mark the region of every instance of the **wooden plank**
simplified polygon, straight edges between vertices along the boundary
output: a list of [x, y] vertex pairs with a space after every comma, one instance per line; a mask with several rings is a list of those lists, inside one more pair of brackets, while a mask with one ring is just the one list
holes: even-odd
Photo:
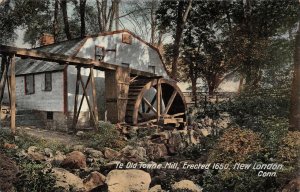
[[164, 114], [167, 114], [171, 106], [172, 105], [175, 98], [177, 94], [177, 90], [175, 89], [174, 89], [172, 94], [169, 100], [165, 109]]
[[11, 91], [11, 130], [14, 135], [16, 131], [16, 120], [15, 122], [16, 114], [16, 85], [15, 68], [15, 55], [13, 55], [10, 59], [11, 64], [10, 68], [11, 72], [11, 85], [10, 89]]
[[[117, 65], [99, 61], [92, 59], [82, 58], [71, 56], [61, 55], [63, 54], [48, 53], [36, 50], [12, 47], [10, 46], [0, 45], [0, 53], [7, 54], [15, 55], [15, 56], [23, 58], [29, 58], [39, 60], [54, 62], [56, 62], [60, 64], [77, 65], [83, 67], [93, 67], [97, 69], [104, 70], [115, 70], [119, 67], [124, 68], [128, 68], [121, 66]], [[157, 75], [153, 73], [138, 70], [134, 69], [131, 69], [131, 74], [143, 76], [148, 77], [156, 77]]]
[[2, 57], [1, 70], [2, 73], [1, 74], [0, 89], [0, 112], [1, 110], [1, 106], [4, 93], [5, 87], [7, 76], [7, 64], [4, 58], [5, 57]]
[[160, 79], [157, 79], [157, 91], [156, 95], [157, 101], [157, 121], [158, 123], [160, 118], [161, 112], [161, 84]]
[[[94, 112], [92, 107], [91, 106], [90, 102], [88, 98], [88, 96], [86, 90], [90, 80], [91, 74], [90, 74], [88, 78], [88, 81], [87, 81], [85, 86], [81, 76], [80, 74], [80, 79], [81, 85], [83, 92], [83, 98], [82, 98], [83, 100], [85, 96], [90, 112], [92, 117], [92, 118], [94, 122], [94, 126], [96, 124], [96, 120]], [[80, 110], [79, 111], [80, 113]]]
[[76, 87], [75, 90], [74, 108], [73, 117], [73, 122], [72, 127], [75, 131], [76, 128], [77, 122], [78, 121], [77, 114], [78, 101], [79, 89], [79, 81], [81, 68], [79, 66], [77, 69]]
[[154, 112], [155, 112], [156, 116], [157, 115], [157, 111], [146, 98], [143, 97], [142, 99], [149, 108]]
[[93, 102], [93, 110], [95, 117], [95, 128], [97, 131], [98, 127], [98, 112], [97, 101], [96, 92], [95, 79], [93, 70], [95, 69], [91, 68], [90, 68], [91, 84], [92, 88]]
[[[77, 124], [80, 113], [84, 99], [85, 98], [83, 94], [80, 102], [78, 110], [77, 108], [76, 120], [76, 124]], [[86, 83], [85, 88], [86, 89], [89, 83], [90, 79], [90, 75], [89, 75]], [[78, 82], [80, 85], [80, 81], [81, 75], [79, 72]]]

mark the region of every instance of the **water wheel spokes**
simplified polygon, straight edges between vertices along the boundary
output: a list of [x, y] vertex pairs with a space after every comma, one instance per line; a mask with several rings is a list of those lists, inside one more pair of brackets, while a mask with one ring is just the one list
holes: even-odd
[[177, 86], [175, 82], [165, 79], [153, 79], [148, 81], [144, 80], [138, 80], [130, 85], [129, 90], [128, 102], [126, 112], [126, 122], [133, 124], [137, 124], [146, 123], [150, 121], [153, 122], [161, 121], [165, 124], [166, 123], [171, 123], [178, 124], [178, 122], [183, 122], [185, 119], [185, 114], [186, 106], [183, 94]]

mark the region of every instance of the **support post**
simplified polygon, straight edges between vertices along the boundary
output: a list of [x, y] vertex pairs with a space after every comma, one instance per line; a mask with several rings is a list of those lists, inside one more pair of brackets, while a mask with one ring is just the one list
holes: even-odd
[[95, 125], [94, 124], [96, 131], [98, 128], [98, 112], [97, 103], [96, 90], [94, 73], [94, 69], [92, 68], [90, 68], [91, 82], [92, 89], [93, 105], [93, 111], [95, 119], [94, 118], [94, 123]]
[[106, 104], [106, 108], [108, 116], [107, 117], [108, 120], [113, 123], [118, 123], [125, 122], [126, 108], [127, 107], [128, 95], [130, 80], [130, 73], [131, 69], [130, 68], [126, 68], [118, 67], [116, 71], [105, 71], [105, 86]]
[[161, 98], [162, 100], [161, 93], [161, 83], [160, 79], [157, 79], [157, 91], [156, 95], [157, 101], [157, 123], [159, 123], [161, 112]]
[[4, 93], [5, 87], [7, 76], [8, 64], [7, 66], [6, 56], [2, 56], [1, 65], [1, 73], [0, 88], [0, 110], [1, 112], [2, 102], [2, 101]]
[[81, 67], [77, 67], [77, 75], [76, 82], [75, 97], [74, 106], [73, 119], [72, 128], [75, 132], [76, 128], [77, 122], [78, 117], [77, 119], [78, 108], [77, 110], [78, 107], [77, 104], [78, 106], [78, 101], [79, 89], [79, 85], [80, 77]]
[[11, 96], [11, 130], [14, 135], [16, 131], [16, 120], [15, 122], [16, 116], [16, 86], [15, 69], [15, 55], [11, 56], [13, 57], [10, 57], [11, 67], [10, 65], [11, 72], [10, 70], [11, 74], [10, 80], [11, 80], [10, 86]]

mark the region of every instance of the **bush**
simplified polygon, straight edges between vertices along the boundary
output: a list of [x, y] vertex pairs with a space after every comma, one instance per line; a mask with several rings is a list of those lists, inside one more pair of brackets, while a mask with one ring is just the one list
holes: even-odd
[[288, 132], [288, 134], [283, 138], [282, 143], [279, 147], [279, 149], [277, 153], [277, 157], [280, 162], [287, 166], [290, 166], [295, 170], [300, 167], [300, 161], [299, 163], [300, 155], [300, 132], [298, 131], [294, 131], [296, 132]]
[[50, 170], [46, 170], [44, 164], [38, 164], [25, 159], [19, 162], [19, 166], [21, 170], [19, 174], [18, 173], [18, 178], [16, 182], [14, 184], [15, 187], [18, 192], [26, 192], [30, 189], [31, 192], [42, 192], [40, 191], [47, 192], [52, 192], [55, 185], [55, 177], [51, 175]]
[[114, 125], [108, 122], [99, 122], [99, 128], [96, 132], [94, 131], [86, 132], [82, 135], [80, 136], [81, 138], [88, 147], [91, 147], [97, 149], [103, 149], [104, 147], [117, 148], [121, 148], [125, 146], [125, 142], [123, 140], [120, 136], [120, 134], [117, 130]]
[[212, 191], [216, 192], [231, 191], [237, 192], [252, 191], [273, 191], [279, 186], [275, 178], [269, 177], [258, 177], [258, 170], [249, 169], [245, 170], [233, 169], [233, 165], [236, 163], [244, 163], [253, 164], [256, 162], [262, 162], [266, 163], [263, 153], [265, 152], [263, 146], [263, 142], [260, 134], [248, 129], [232, 128], [225, 130], [223, 135], [219, 139], [213, 148], [209, 152], [208, 163], [220, 163], [229, 164], [229, 169], [212, 169], [205, 171], [204, 175], [204, 179], [203, 183], [204, 191]]
[[286, 135], [288, 132], [288, 126], [289, 128], [288, 120], [287, 118], [275, 117], [271, 117], [266, 119], [262, 120], [262, 125], [260, 131], [264, 144], [264, 148], [265, 148], [268, 156], [274, 158], [280, 144], [281, 144], [282, 140]]
[[230, 101], [222, 105], [231, 115], [236, 123], [241, 127], [246, 127], [252, 130], [256, 131], [260, 131], [262, 127], [263, 121], [270, 118], [270, 117], [275, 118], [288, 118], [290, 102], [289, 91], [288, 89], [277, 89], [269, 90], [260, 89], [253, 91], [246, 91], [235, 97], [233, 101]]
[[256, 133], [248, 129], [230, 128], [225, 131], [218, 141], [215, 146], [210, 152], [208, 159], [209, 162], [228, 163], [240, 162], [244, 162], [252, 157], [262, 151], [261, 140], [260, 136]]

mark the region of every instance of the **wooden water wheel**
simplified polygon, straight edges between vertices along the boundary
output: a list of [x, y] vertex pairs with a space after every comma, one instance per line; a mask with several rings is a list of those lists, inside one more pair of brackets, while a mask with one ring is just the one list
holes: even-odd
[[186, 105], [184, 97], [178, 86], [177, 87], [176, 82], [170, 80], [164, 79], [138, 79], [129, 85], [128, 100], [126, 111], [126, 122], [136, 125], [145, 123], [150, 122], [156, 122], [158, 121], [164, 124], [175, 124], [177, 127], [185, 122], [185, 118]]

